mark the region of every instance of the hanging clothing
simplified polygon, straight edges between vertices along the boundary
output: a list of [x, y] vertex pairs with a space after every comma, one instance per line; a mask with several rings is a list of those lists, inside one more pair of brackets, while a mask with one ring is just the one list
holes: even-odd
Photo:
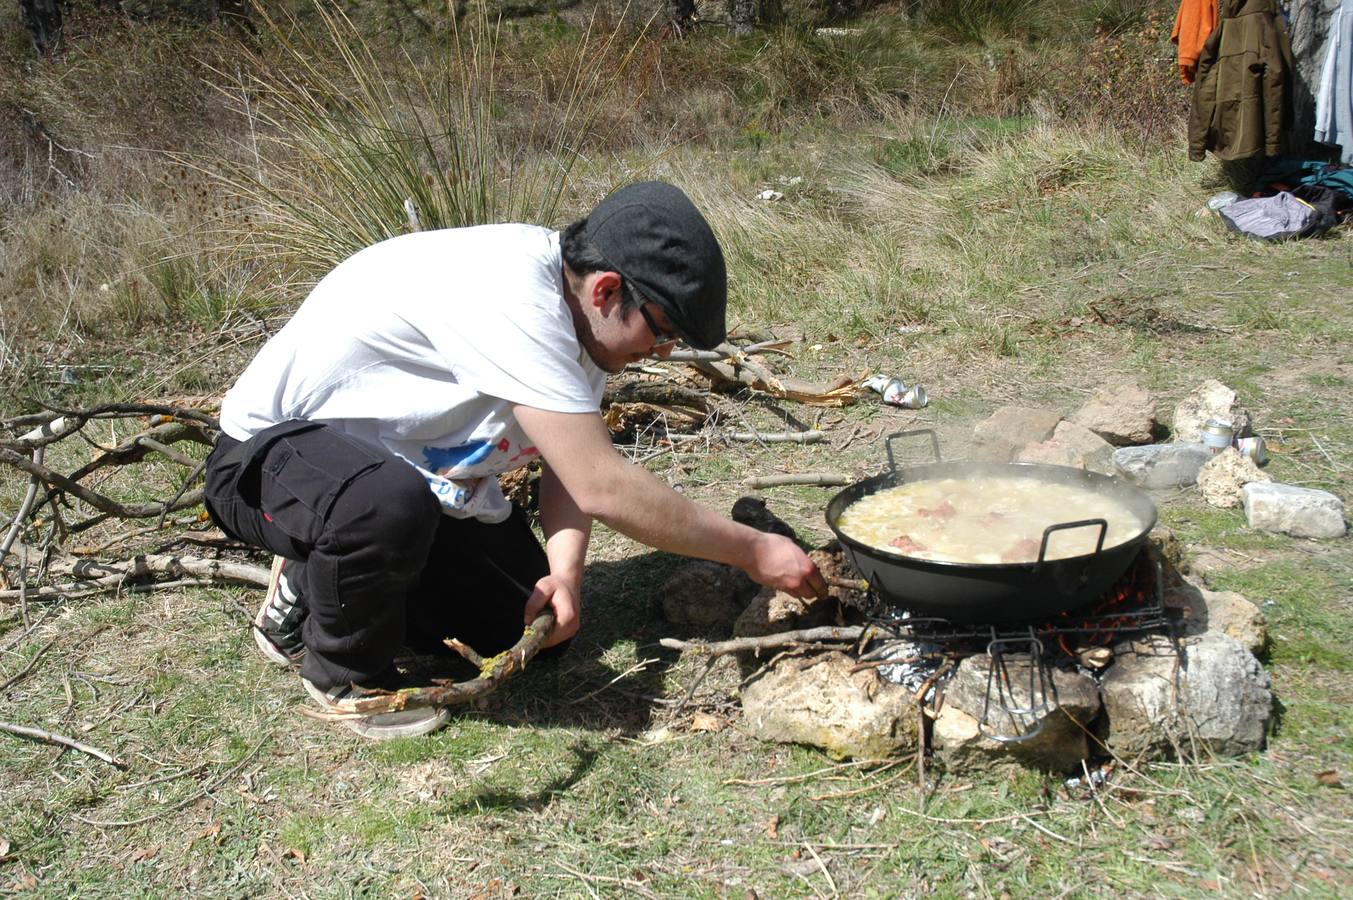
[[1218, 20], [1218, 0], [1181, 0], [1170, 39], [1178, 46], [1178, 59], [1181, 81], [1186, 84], [1193, 84], [1200, 53], [1206, 39], [1216, 27]]
[[1344, 0], [1331, 16], [1327, 41], [1327, 50], [1316, 94], [1314, 139], [1319, 142], [1339, 145], [1341, 149], [1340, 160], [1345, 163], [1353, 163], [1353, 0]]
[[1198, 66], [1188, 130], [1190, 160], [1202, 161], [1207, 150], [1222, 160], [1244, 159], [1258, 155], [1275, 156], [1281, 154], [1281, 146], [1291, 121], [1291, 76], [1293, 64], [1288, 32], [1273, 0], [1221, 0], [1218, 25], [1204, 43]]

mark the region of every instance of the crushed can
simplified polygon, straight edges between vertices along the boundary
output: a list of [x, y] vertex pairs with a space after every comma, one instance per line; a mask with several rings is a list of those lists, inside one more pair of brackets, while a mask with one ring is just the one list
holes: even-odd
[[865, 387], [880, 393], [884, 403], [908, 409], [920, 409], [928, 405], [928, 396], [925, 389], [919, 385], [906, 386], [899, 378], [884, 376], [876, 376], [863, 383]]
[[1254, 436], [1237, 438], [1234, 445], [1241, 454], [1249, 458], [1257, 465], [1261, 466], [1266, 464], [1269, 459], [1266, 444], [1262, 437]]
[[1210, 453], [1214, 455], [1233, 445], [1235, 434], [1231, 423], [1221, 419], [1214, 418], [1209, 420], [1201, 427], [1201, 441]]
[[925, 407], [928, 402], [928, 397], [924, 388], [919, 385], [907, 386], [898, 379], [891, 379], [885, 386], [882, 392], [883, 401], [888, 404], [910, 409], [919, 409]]

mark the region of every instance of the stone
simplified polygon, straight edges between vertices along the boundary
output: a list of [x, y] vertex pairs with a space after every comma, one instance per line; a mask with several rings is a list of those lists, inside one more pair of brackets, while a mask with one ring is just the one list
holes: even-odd
[[1069, 467], [1081, 469], [1085, 468], [1084, 458], [1072, 448], [1052, 440], [1028, 444], [1016, 453], [1013, 461]]
[[1273, 479], [1258, 467], [1251, 458], [1243, 455], [1234, 447], [1227, 447], [1212, 457], [1199, 472], [1197, 485], [1205, 501], [1214, 506], [1225, 508], [1236, 507], [1241, 501], [1241, 490], [1245, 484], [1255, 482], [1269, 482]]
[[1148, 534], [1145, 547], [1153, 562], [1160, 566], [1166, 588], [1177, 581], [1190, 570], [1190, 562], [1186, 559], [1183, 546], [1169, 527], [1157, 522]]
[[1343, 536], [1346, 531], [1343, 501], [1332, 493], [1275, 482], [1261, 483], [1253, 482], [1242, 487], [1242, 500], [1248, 524], [1252, 527], [1265, 531], [1289, 534], [1296, 537], [1321, 538], [1334, 538]]
[[[931, 734], [935, 749], [950, 768], [977, 762], [989, 763], [991, 757], [1008, 755], [1024, 766], [1059, 773], [1072, 769], [1090, 754], [1089, 734], [1101, 707], [1095, 680], [1078, 672], [1043, 665], [1043, 681], [1030, 676], [1035, 671], [1028, 655], [1009, 655], [1002, 660], [1006, 681], [997, 679], [995, 685], [1008, 684], [1008, 689], [988, 688], [989, 658], [980, 654], [963, 659], [951, 679], [944, 685], [942, 715], [947, 708], [954, 708], [976, 723], [982, 720], [985, 707], [988, 734], [1010, 738], [1038, 731], [1024, 741], [1000, 741], [969, 729], [964, 719], [952, 715], [941, 735]], [[1009, 715], [1001, 706], [1013, 709], [1042, 709], [1037, 713]]]
[[833, 594], [822, 598], [805, 599], [770, 589], [762, 589], [752, 600], [737, 618], [733, 627], [733, 634], [738, 637], [758, 637], [787, 631], [840, 624], [842, 612], [840, 603]]
[[1150, 443], [1157, 426], [1154, 401], [1149, 393], [1135, 382], [1130, 380], [1106, 384], [1097, 389], [1090, 399], [1068, 418], [1071, 422], [1083, 426], [1111, 445], [1126, 446]]
[[1125, 758], [1163, 758], [1207, 752], [1225, 756], [1237, 756], [1263, 749], [1272, 720], [1273, 704], [1269, 677], [1255, 656], [1236, 640], [1215, 630], [1181, 640], [1178, 654], [1171, 640], [1159, 636], [1140, 641], [1126, 642], [1115, 647], [1115, 661], [1102, 680], [1100, 688], [1107, 722], [1104, 744], [1114, 755]]
[[1174, 584], [1166, 587], [1163, 599], [1167, 608], [1178, 610], [1184, 636], [1194, 636], [1213, 631], [1227, 635], [1255, 654], [1263, 652], [1268, 642], [1268, 623], [1260, 608], [1236, 591], [1210, 591], [1192, 579], [1181, 579]]
[[1044, 441], [1026, 445], [1015, 455], [1015, 461], [1065, 466], [1108, 474], [1114, 471], [1112, 460], [1113, 447], [1090, 430], [1070, 422], [1063, 421], [1057, 424], [1051, 437]]
[[695, 559], [684, 564], [673, 573], [659, 590], [662, 614], [667, 621], [676, 624], [702, 626], [732, 626], [754, 595], [760, 590], [760, 586], [741, 570], [724, 564]]
[[972, 453], [974, 459], [1005, 462], [1012, 460], [1018, 451], [1030, 444], [1042, 442], [1051, 437], [1061, 418], [1059, 414], [1045, 410], [1021, 407], [1007, 406], [1000, 409], [974, 427]]
[[873, 668], [850, 673], [856, 661], [844, 653], [830, 652], [807, 658], [784, 658], [742, 687], [743, 724], [748, 733], [762, 740], [817, 746], [836, 758], [875, 759], [915, 750], [917, 743], [917, 707], [911, 691], [882, 679]]
[[1209, 419], [1216, 418], [1231, 424], [1237, 437], [1247, 435], [1251, 430], [1251, 417], [1249, 412], [1238, 404], [1236, 391], [1215, 380], [1207, 380], [1179, 402], [1174, 414], [1171, 437], [1177, 442], [1201, 442], [1201, 428]]
[[1111, 474], [1114, 470], [1112, 459], [1114, 446], [1100, 435], [1085, 426], [1069, 421], [1062, 421], [1055, 427], [1051, 441], [1068, 447], [1075, 451], [1083, 460], [1082, 468], [1103, 474]]
[[1211, 454], [1199, 443], [1168, 443], [1120, 448], [1114, 451], [1112, 457], [1115, 467], [1122, 476], [1144, 488], [1155, 489], [1176, 487], [1194, 484], [1203, 466], [1211, 458]]

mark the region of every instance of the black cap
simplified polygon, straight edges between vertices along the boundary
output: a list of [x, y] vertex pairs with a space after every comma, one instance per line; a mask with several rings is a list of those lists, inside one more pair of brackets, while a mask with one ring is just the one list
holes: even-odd
[[589, 217], [583, 233], [613, 267], [643, 295], [662, 308], [683, 340], [696, 349], [711, 349], [726, 340], [727, 283], [725, 263], [719, 244], [704, 217], [680, 188], [660, 181], [634, 183], [616, 190], [597, 205]]

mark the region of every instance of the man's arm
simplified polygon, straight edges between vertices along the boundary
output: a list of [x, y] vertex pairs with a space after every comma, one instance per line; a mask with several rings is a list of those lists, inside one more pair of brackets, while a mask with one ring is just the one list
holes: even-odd
[[577, 414], [551, 412], [517, 405], [513, 414], [542, 455], [561, 485], [579, 511], [648, 546], [669, 552], [722, 562], [742, 568], [757, 582], [803, 597], [821, 596], [827, 587], [815, 565], [794, 542], [782, 536], [767, 534], [729, 520], [680, 495], [644, 469], [623, 460], [615, 450], [601, 417], [595, 413]]
[[552, 468], [546, 464], [542, 473], [540, 488], [540, 516], [550, 574], [537, 582], [525, 608], [525, 621], [528, 625], [548, 604], [554, 608], [556, 624], [544, 646], [552, 646], [572, 637], [579, 628], [581, 611], [580, 592], [583, 569], [592, 522], [592, 518], [580, 509], [559, 481]]

